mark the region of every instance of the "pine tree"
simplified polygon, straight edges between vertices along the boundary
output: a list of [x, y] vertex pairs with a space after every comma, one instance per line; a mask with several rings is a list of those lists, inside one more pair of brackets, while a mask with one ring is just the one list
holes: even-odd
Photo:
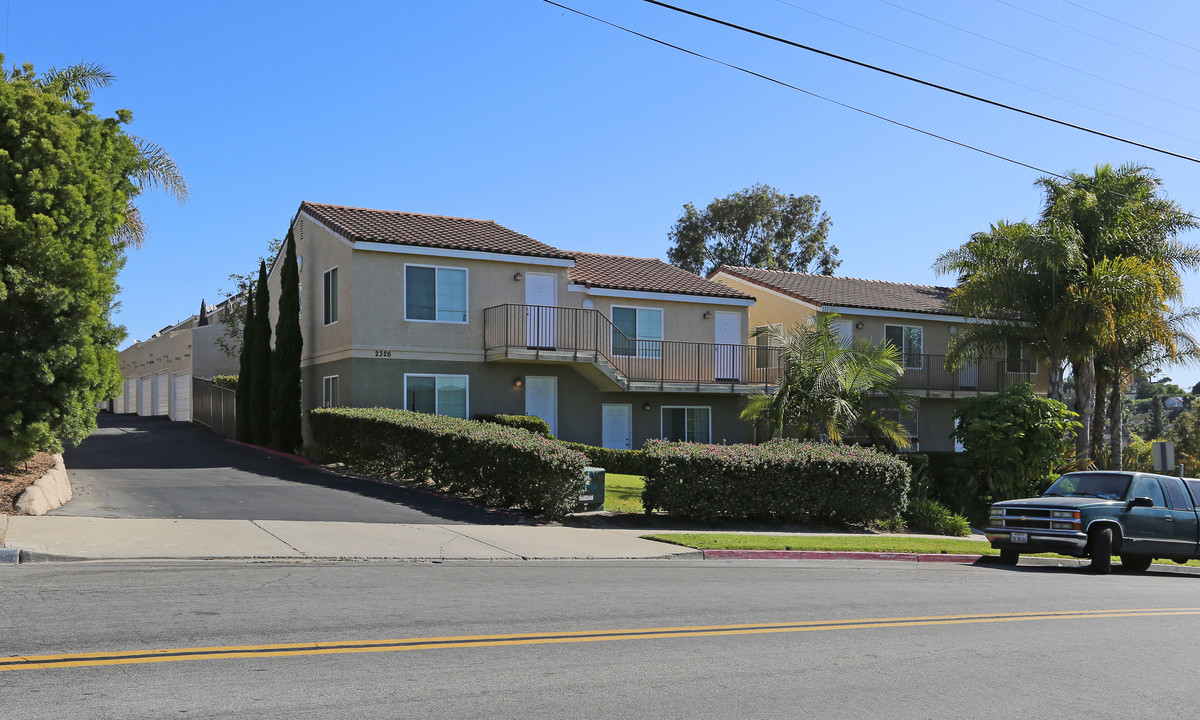
[[300, 360], [303, 343], [299, 319], [299, 276], [294, 239], [290, 231], [286, 239], [284, 260], [280, 270], [281, 288], [278, 304], [278, 316], [275, 328], [275, 346], [271, 378], [272, 386], [271, 421], [272, 445], [278, 450], [293, 451], [301, 445], [301, 383]]
[[254, 368], [251, 358], [255, 345], [253, 335], [256, 325], [254, 319], [255, 293], [253, 284], [251, 284], [245, 297], [245, 319], [239, 359], [239, 372], [236, 396], [236, 439], [243, 442], [251, 442], [253, 437], [250, 399]]
[[250, 386], [249, 405], [251, 442], [256, 445], [265, 446], [271, 442], [270, 418], [271, 358], [271, 330], [269, 316], [269, 291], [267, 280], [265, 261], [260, 261], [260, 269], [254, 297], [254, 318], [253, 347], [250, 357], [252, 378]]
[[1144, 430], [1145, 439], [1148, 441], [1158, 440], [1164, 437], [1167, 427], [1167, 416], [1164, 403], [1162, 396], [1155, 396], [1151, 401], [1151, 407], [1149, 417]]

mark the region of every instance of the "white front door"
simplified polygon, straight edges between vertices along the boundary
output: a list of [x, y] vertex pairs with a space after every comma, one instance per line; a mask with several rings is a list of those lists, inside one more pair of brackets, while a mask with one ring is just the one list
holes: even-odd
[[550, 427], [551, 434], [557, 436], [557, 377], [546, 377], [526, 376], [525, 381], [526, 393], [525, 414], [536, 416], [546, 421]]
[[602, 404], [602, 447], [612, 449], [632, 449], [632, 438], [631, 425], [632, 405], [626, 404]]
[[743, 350], [741, 346], [744, 340], [742, 334], [739, 313], [715, 312], [715, 341], [718, 345], [715, 350], [715, 380], [740, 381], [741, 377], [742, 354]]
[[527, 319], [527, 346], [534, 348], [552, 348], [556, 347], [557, 283], [557, 276], [551, 274], [525, 273], [525, 299]]

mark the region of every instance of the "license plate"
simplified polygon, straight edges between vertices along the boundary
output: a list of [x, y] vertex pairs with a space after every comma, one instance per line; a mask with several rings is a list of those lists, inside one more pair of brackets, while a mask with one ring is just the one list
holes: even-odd
[[1028, 533], [1020, 532], [1011, 533], [1010, 539], [1012, 543], [1028, 543]]

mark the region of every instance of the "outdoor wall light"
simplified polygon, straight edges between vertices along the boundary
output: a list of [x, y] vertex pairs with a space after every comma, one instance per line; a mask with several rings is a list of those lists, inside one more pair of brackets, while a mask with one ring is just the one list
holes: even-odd
[[855, 324], [855, 328], [858, 329], [863, 329], [864, 325], [865, 324], [861, 321], [860, 321]]
[[705, 311], [703, 315], [703, 318], [707, 320], [707, 319], [711, 319], [713, 315], [711, 311]]
[[648, 411], [652, 408], [649, 402], [644, 402], [642, 407], [644, 411]]
[[523, 278], [523, 273], [519, 271], [515, 273], [513, 277], [514, 281], [521, 281]]
[[518, 377], [514, 379], [513, 385], [515, 388], [519, 388], [523, 386], [523, 382], [522, 378]]
[[948, 329], [949, 334], [953, 337], [957, 335], [958, 329], [956, 325], [950, 325]]

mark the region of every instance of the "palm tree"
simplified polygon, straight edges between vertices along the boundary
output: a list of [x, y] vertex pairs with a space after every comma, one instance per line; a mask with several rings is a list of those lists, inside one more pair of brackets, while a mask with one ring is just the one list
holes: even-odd
[[[44, 91], [81, 105], [86, 103], [93, 89], [109, 87], [116, 79], [104, 66], [94, 63], [81, 63], [61, 69], [51, 68], [40, 76], [34, 76], [32, 66], [27, 64], [21, 69], [5, 70], [3, 66], [4, 57], [0, 54], [0, 81], [8, 82], [17, 77], [22, 76]], [[148, 189], [162, 189], [181, 203], [185, 202], [190, 192], [189, 186], [173, 159], [161, 146], [138, 136], [127, 135], [139, 151], [139, 166], [132, 179], [140, 191]], [[123, 221], [112, 240], [117, 245], [140, 249], [148, 236], [148, 227], [143, 220], [140, 210], [130, 196]], [[128, 117], [127, 111], [119, 111], [118, 116]]]
[[[1037, 182], [1046, 195], [1041, 220], [1059, 234], [1075, 237], [1082, 256], [1084, 271], [1095, 277], [1097, 265], [1135, 258], [1154, 266], [1161, 284], [1158, 299], [1143, 295], [1142, 301], [1123, 306], [1114, 302], [1112, 331], [1103, 337], [1097, 337], [1093, 347], [1080, 346], [1069, 356], [1076, 382], [1076, 409], [1083, 425], [1077, 440], [1077, 449], [1082, 457], [1089, 452], [1091, 423], [1096, 403], [1096, 354], [1116, 342], [1116, 325], [1149, 327], [1143, 323], [1146, 305], [1155, 306], [1160, 327], [1168, 310], [1165, 303], [1181, 298], [1179, 271], [1200, 268], [1200, 249], [1177, 241], [1178, 233], [1198, 226], [1196, 218], [1182, 210], [1178, 204], [1158, 195], [1163, 182], [1146, 166], [1129, 164], [1118, 167], [1104, 164], [1095, 166], [1093, 174], [1069, 173], [1065, 179], [1042, 177]], [[1132, 312], [1137, 320], [1117, 317], [1124, 312]], [[1122, 411], [1118, 403], [1113, 412]]]
[[911, 446], [909, 434], [900, 422], [884, 415], [881, 406], [888, 403], [908, 415], [914, 401], [898, 387], [903, 371], [899, 351], [887, 342], [876, 345], [863, 338], [847, 343], [838, 331], [836, 313], [821, 316], [807, 325], [798, 324], [788, 331], [773, 325], [757, 331], [779, 355], [782, 373], [776, 392], [770, 394], [760, 391], [747, 397], [741, 415], [743, 419], [754, 421], [766, 419], [771, 437], [788, 432], [801, 438], [837, 442], [849, 437], [860, 437], [874, 443], [891, 445], [904, 450]]

